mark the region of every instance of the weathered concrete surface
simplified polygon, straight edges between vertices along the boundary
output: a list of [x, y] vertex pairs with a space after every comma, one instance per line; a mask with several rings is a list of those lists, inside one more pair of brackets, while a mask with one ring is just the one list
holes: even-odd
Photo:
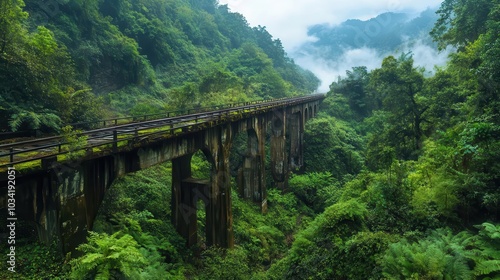
[[[208, 245], [230, 247], [234, 245], [230, 182], [230, 152], [235, 136], [239, 133], [249, 133], [247, 148], [239, 178], [239, 188], [241, 196], [260, 204], [263, 212], [267, 210], [267, 197], [265, 175], [265, 143], [266, 131], [270, 123], [271, 133], [271, 170], [274, 182], [277, 187], [285, 189], [289, 171], [303, 167], [303, 135], [305, 122], [317, 112], [320, 100], [250, 116], [238, 116], [212, 127], [171, 138], [149, 139], [132, 142], [109, 155], [93, 155], [76, 162], [57, 163], [55, 159], [42, 162], [43, 170], [28, 175], [20, 174], [16, 180], [16, 198], [18, 218], [33, 222], [37, 229], [40, 240], [49, 243], [54, 240], [58, 241], [63, 252], [71, 251], [79, 244], [85, 240], [86, 233], [92, 226], [105, 193], [117, 177], [167, 161], [172, 159], [172, 221], [179, 233], [185, 237], [188, 245], [195, 245], [197, 236], [196, 225], [196, 205], [199, 200], [204, 201], [206, 213], [206, 233]], [[212, 167], [209, 179], [204, 181], [191, 177], [191, 156], [199, 150], [203, 151]], [[6, 180], [0, 178], [0, 210], [7, 207], [6, 199], [7, 195]]]
[[238, 173], [238, 188], [240, 196], [258, 203], [261, 205], [261, 211], [266, 213], [267, 207], [267, 197], [265, 177], [265, 140], [267, 124], [267, 118], [253, 118], [248, 120], [245, 122], [239, 122], [236, 126], [236, 131], [248, 134], [248, 138], [246, 153], [244, 157], [243, 164]]
[[304, 124], [304, 120], [302, 115], [299, 111], [299, 113], [288, 114], [289, 131], [288, 129], [290, 139], [289, 164], [290, 170], [299, 170], [303, 165], [303, 144]]
[[270, 142], [271, 156], [271, 170], [273, 178], [277, 188], [284, 190], [287, 183], [288, 177], [288, 162], [286, 144], [286, 128], [287, 124], [286, 117], [286, 110], [277, 110], [273, 112], [271, 123], [271, 138]]

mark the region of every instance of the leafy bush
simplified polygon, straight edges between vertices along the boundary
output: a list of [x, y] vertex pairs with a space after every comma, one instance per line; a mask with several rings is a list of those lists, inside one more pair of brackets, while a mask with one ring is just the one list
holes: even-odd
[[292, 279], [296, 278], [301, 279], [342, 279], [346, 277], [349, 272], [342, 268], [348, 264], [342, 262], [345, 252], [346, 245], [351, 236], [365, 229], [364, 221], [367, 213], [366, 209], [364, 205], [355, 200], [351, 200], [344, 202], [340, 202], [331, 206], [326, 208], [324, 212], [316, 217], [314, 221], [303, 231], [298, 235], [286, 257], [273, 265], [268, 272], [269, 279]]
[[289, 188], [295, 195], [299, 199], [306, 205], [311, 208], [317, 213], [322, 212], [327, 206], [332, 205], [337, 202], [340, 195], [340, 189], [337, 182], [329, 172], [313, 172], [311, 173], [307, 173], [303, 175], [292, 175], [289, 180]]
[[246, 280], [252, 272], [248, 266], [248, 261], [244, 250], [237, 247], [231, 250], [226, 250], [218, 248], [210, 248], [204, 251], [201, 256], [202, 268], [198, 276], [200, 280], [225, 279], [230, 280], [239, 280], [237, 279]]
[[310, 172], [330, 172], [334, 178], [341, 180], [346, 174], [356, 174], [362, 170], [362, 158], [359, 152], [363, 145], [361, 137], [346, 123], [340, 120], [330, 117], [319, 117], [308, 121], [304, 135], [305, 147], [304, 151], [305, 169]]

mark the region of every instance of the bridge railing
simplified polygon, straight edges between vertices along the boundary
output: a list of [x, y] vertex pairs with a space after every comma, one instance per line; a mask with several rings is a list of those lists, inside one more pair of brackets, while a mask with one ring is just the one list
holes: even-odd
[[[325, 95], [311, 95], [295, 98], [283, 98], [263, 101], [235, 103], [218, 110], [200, 112], [144, 121], [124, 124], [81, 132], [76, 137], [87, 136], [87, 145], [73, 150], [67, 150], [68, 143], [63, 136], [55, 136], [7, 144], [0, 145], [0, 162], [0, 168], [34, 162], [37, 167], [40, 161], [51, 158], [58, 161], [66, 159], [66, 154], [84, 150], [87, 156], [93, 154], [115, 152], [122, 147], [136, 144], [145, 139], [152, 140], [159, 138], [170, 137], [199, 130], [201, 126], [211, 122], [218, 122], [228, 121], [233, 117], [238, 118], [261, 113], [268, 110], [285, 107], [315, 100], [323, 99]], [[24, 159], [16, 159], [20, 154], [24, 154]], [[15, 147], [30, 147], [16, 150]], [[36, 154], [31, 156], [32, 152]], [[9, 160], [1, 160], [7, 158]]]
[[[118, 117], [81, 122], [69, 123], [62, 125], [65, 126], [69, 125], [76, 129], [94, 129], [115, 126], [121, 124], [132, 123], [168, 117], [172, 117], [182, 115], [188, 115], [194, 112], [205, 112], [244, 105], [257, 104], [269, 101], [270, 100], [255, 100], [253, 101], [248, 101], [236, 102], [228, 104], [208, 106], [197, 106], [185, 109], [165, 111], [151, 114], [137, 115]], [[41, 134], [39, 129], [32, 129], [28, 130], [13, 132], [0, 132], [0, 140], [3, 140], [16, 137], [39, 137]], [[287, 99], [286, 98], [272, 99], [277, 100]]]
[[[253, 101], [245, 101], [226, 104], [221, 105], [205, 106], [197, 106], [185, 109], [164, 111], [159, 113], [148, 114], [142, 115], [136, 115], [104, 119], [93, 121], [70, 123], [66, 125], [71, 125], [74, 129], [83, 128], [87, 128], [89, 127], [93, 129], [119, 125], [120, 124], [132, 123], [158, 119], [178, 116], [187, 115], [194, 113], [206, 112], [228, 108], [247, 105], [264, 103], [270, 100], [255, 100]], [[284, 98], [272, 99], [273, 100], [283, 100], [288, 98]]]

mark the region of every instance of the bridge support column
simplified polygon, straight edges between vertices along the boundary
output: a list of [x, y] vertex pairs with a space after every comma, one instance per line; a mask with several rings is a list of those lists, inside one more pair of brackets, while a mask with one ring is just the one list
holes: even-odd
[[270, 146], [271, 152], [271, 170], [273, 178], [277, 188], [283, 190], [286, 188], [288, 177], [288, 164], [286, 148], [286, 114], [284, 109], [279, 111], [273, 111], [273, 114], [271, 122], [271, 133], [272, 133]]
[[265, 123], [260, 119], [258, 125], [248, 131], [247, 151], [244, 159], [243, 164], [238, 173], [238, 187], [240, 196], [261, 204], [261, 210], [263, 213], [267, 212], [267, 195], [265, 179]]
[[290, 146], [290, 170], [296, 170], [302, 168], [303, 164], [303, 139], [304, 129], [302, 116], [299, 112], [294, 114], [290, 114], [288, 121], [289, 126]]
[[212, 171], [209, 195], [209, 202], [207, 206], [207, 222], [206, 226], [207, 230], [207, 241], [208, 245], [214, 245], [219, 247], [230, 248], [234, 247], [233, 221], [232, 217], [231, 196], [231, 184], [229, 157], [232, 139], [232, 131], [231, 126], [227, 126], [214, 128], [207, 131], [207, 135], [206, 144], [213, 157], [214, 167]]
[[92, 229], [93, 223], [105, 193], [114, 179], [114, 162], [113, 157], [102, 157], [102, 158], [90, 160], [83, 163], [79, 162], [59, 164], [54, 160], [51, 164], [50, 169], [35, 180], [28, 180], [22, 183], [23, 187], [23, 196], [17, 196], [19, 205], [23, 205], [16, 210], [20, 219], [34, 222], [37, 229], [39, 240], [45, 243], [57, 242], [62, 252], [66, 253], [74, 250], [80, 243], [85, 242], [87, 231]]
[[172, 160], [172, 200], [171, 204], [172, 210], [172, 221], [178, 233], [186, 239], [188, 247], [197, 243], [197, 226], [196, 205], [197, 201], [194, 200], [193, 194], [194, 188], [189, 182], [191, 178], [191, 161], [192, 153]]
[[188, 247], [197, 244], [197, 203], [200, 199], [204, 201], [206, 213], [206, 241], [208, 246], [214, 245], [219, 247], [230, 248], [234, 246], [234, 240], [232, 224], [231, 194], [230, 183], [229, 153], [231, 138], [231, 130], [218, 127], [207, 130], [205, 135], [204, 152], [208, 160], [212, 163], [212, 167], [209, 181], [191, 178], [191, 160], [192, 154], [179, 157], [172, 160], [172, 221], [180, 235], [186, 239]]

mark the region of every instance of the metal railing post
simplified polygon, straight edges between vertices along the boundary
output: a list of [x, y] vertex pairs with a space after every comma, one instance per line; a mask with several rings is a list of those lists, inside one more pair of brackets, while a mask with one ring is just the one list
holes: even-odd
[[113, 152], [115, 152], [116, 153], [118, 149], [117, 145], [118, 143], [117, 130], [113, 130]]

